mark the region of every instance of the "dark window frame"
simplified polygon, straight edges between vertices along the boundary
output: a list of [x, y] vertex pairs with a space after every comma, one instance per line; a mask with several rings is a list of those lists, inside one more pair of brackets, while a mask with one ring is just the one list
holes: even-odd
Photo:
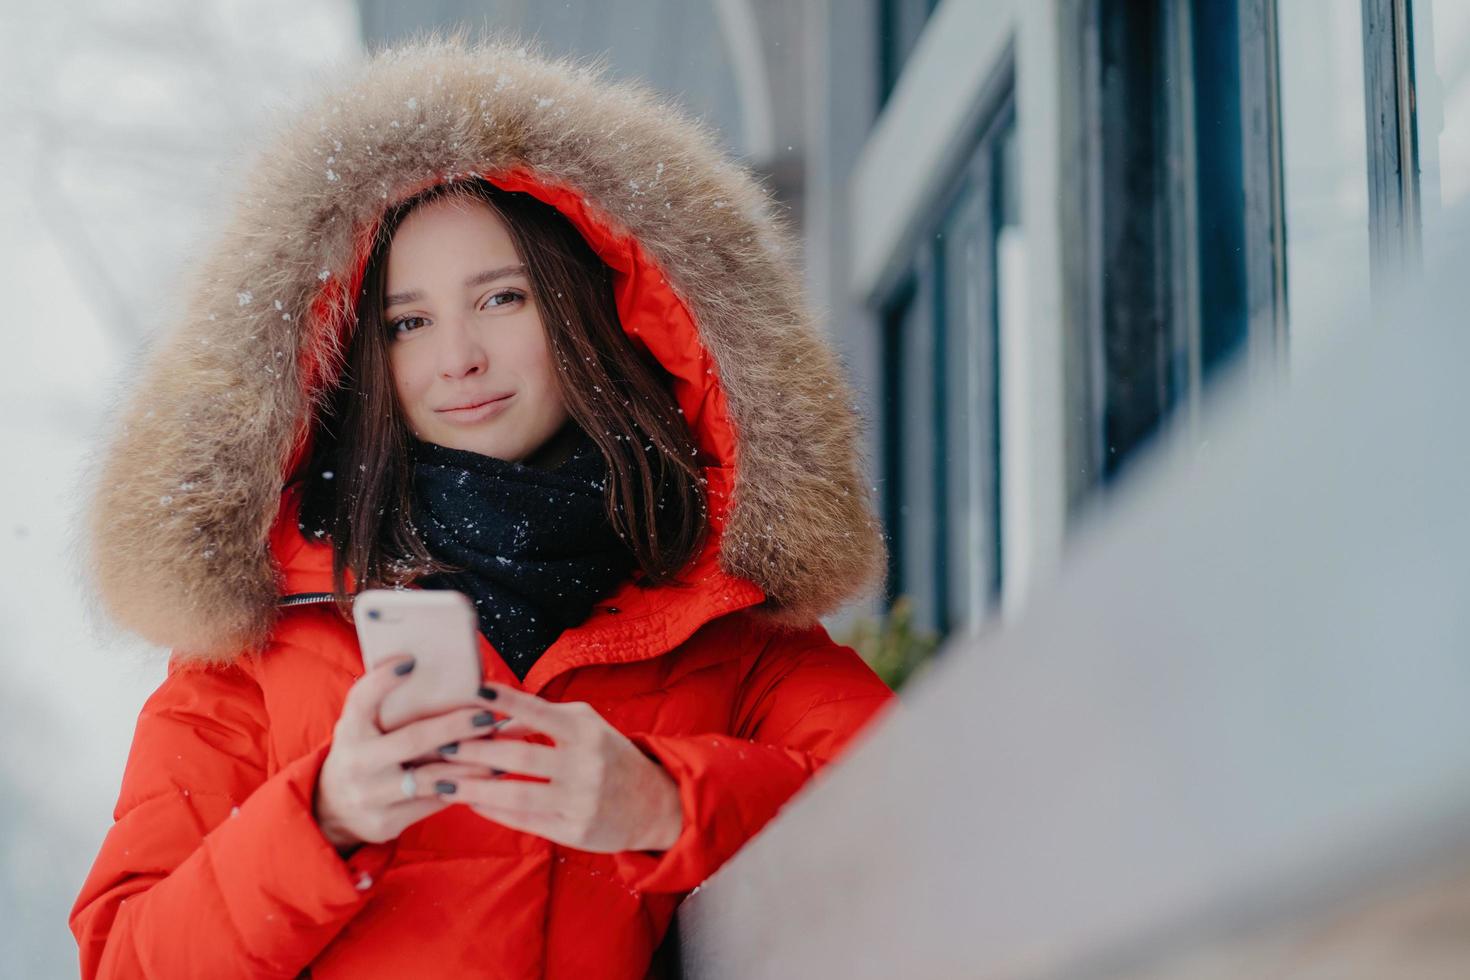
[[1375, 306], [1383, 302], [1405, 275], [1417, 271], [1421, 265], [1422, 231], [1420, 204], [1420, 175], [1415, 90], [1412, 11], [1411, 0], [1362, 0], [1365, 103], [1369, 201], [1370, 279]]
[[1192, 423], [1213, 374], [1239, 362], [1279, 364], [1287, 343], [1284, 203], [1281, 177], [1278, 60], [1274, 0], [1069, 0], [1064, 9], [1063, 65], [1072, 65], [1061, 125], [1075, 145], [1063, 162], [1064, 214], [1079, 216], [1064, 245], [1066, 315], [1069, 331], [1066, 393], [1069, 520], [1074, 520], [1125, 471], [1136, 451], [1165, 430]]
[[[983, 404], [979, 410], [981, 425], [964, 412], [973, 427], [965, 446], [967, 463], [971, 454], [987, 456], [990, 463], [983, 476], [983, 487], [960, 485], [971, 491], [967, 500], [953, 509], [965, 508], [986, 527], [980, 609], [971, 608], [971, 594], [960, 595], [951, 567], [964, 558], [949, 547], [955, 539], [953, 523], [947, 520], [942, 534], [941, 569], [944, 575], [945, 632], [954, 626], [954, 611], [961, 607], [978, 622], [998, 611], [1003, 583], [1004, 536], [1001, 521], [1001, 406], [1000, 402], [1001, 294], [999, 235], [1007, 225], [1006, 179], [1018, 176], [1007, 171], [1004, 154], [1008, 147], [1018, 153], [1013, 73], [1006, 82], [1010, 89], [992, 107], [963, 176], [944, 200], [942, 229], [962, 220], [967, 198], [977, 195], [983, 246], [978, 267], [968, 272], [966, 281], [978, 281], [983, 300], [978, 331], [962, 315], [950, 315], [951, 284], [947, 277], [949, 249], [966, 241], [940, 238], [936, 289], [946, 305], [939, 308], [944, 320], [938, 374], [946, 382], [942, 399], [936, 399], [935, 408], [941, 444], [952, 449], [949, 421], [955, 415], [948, 380], [960, 357], [968, 369], [962, 372], [969, 384], [979, 383]], [[940, 501], [953, 503], [949, 479], [951, 459], [946, 455], [941, 471]], [[983, 380], [969, 376], [978, 359]], [[984, 509], [978, 512], [969, 507], [978, 494]], [[966, 575], [967, 594], [975, 588]]]
[[881, 112], [895, 88], [909, 57], [938, 5], [939, 0], [877, 0], [877, 35], [878, 75], [877, 110]]
[[[878, 307], [881, 359], [881, 503], [890, 545], [887, 606], [904, 594], [914, 600], [915, 623], [944, 637], [955, 627], [951, 543], [951, 516], [948, 455], [950, 447], [947, 365], [952, 339], [944, 265], [944, 231], [966, 193], [981, 188], [990, 240], [986, 255], [988, 287], [981, 329], [989, 333], [981, 347], [989, 353], [987, 396], [991, 407], [986, 446], [966, 447], [967, 451], [988, 451], [992, 462], [987, 469], [989, 512], [977, 517], [990, 525], [987, 592], [991, 606], [980, 615], [994, 613], [1000, 602], [1003, 537], [1000, 522], [999, 316], [994, 268], [994, 237], [1001, 219], [996, 193], [997, 159], [1005, 134], [1015, 126], [1015, 77], [1013, 48], [1008, 46], [979, 103], [972, 132], [941, 188], [914, 224], [905, 261], [887, 276]], [[927, 318], [930, 390], [922, 400], [933, 465], [924, 486], [924, 504], [933, 516], [932, 523], [912, 521], [903, 465], [904, 415], [915, 407], [916, 394], [903, 391], [902, 382], [907, 374], [901, 330], [915, 303], [921, 305]], [[911, 585], [928, 580], [936, 594], [917, 595]], [[929, 539], [916, 549], [912, 536], [923, 523]], [[911, 553], [922, 555], [926, 566], [920, 575], [912, 565]]]

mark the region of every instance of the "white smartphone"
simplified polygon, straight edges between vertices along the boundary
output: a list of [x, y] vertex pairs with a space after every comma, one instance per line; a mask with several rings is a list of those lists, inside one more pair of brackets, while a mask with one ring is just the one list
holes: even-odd
[[412, 721], [475, 703], [482, 676], [476, 636], [477, 620], [471, 601], [457, 591], [416, 589], [404, 590], [373, 589], [362, 592], [354, 598], [353, 615], [364, 664], [370, 668], [395, 655], [410, 654], [416, 659], [412, 673], [388, 694], [380, 706], [378, 722], [383, 731], [391, 730]]

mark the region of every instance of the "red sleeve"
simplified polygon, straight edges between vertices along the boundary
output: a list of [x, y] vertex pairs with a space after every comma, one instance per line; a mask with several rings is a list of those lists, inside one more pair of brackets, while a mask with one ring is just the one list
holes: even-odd
[[684, 825], [676, 842], [665, 852], [621, 852], [616, 858], [634, 888], [648, 892], [687, 892], [710, 876], [772, 817], [819, 769], [839, 756], [848, 742], [897, 697], [852, 648], [835, 643], [819, 623], [808, 629], [777, 636], [757, 660], [741, 687], [734, 734], [715, 733], [690, 735], [630, 734], [631, 740], [666, 769], [678, 784]]
[[266, 778], [266, 713], [260, 688], [244, 667], [186, 667], [174, 659], [167, 676], [141, 710], [111, 827], [71, 912], [70, 925], [78, 941], [82, 977], [206, 976], [211, 977], [296, 977], [369, 898], [373, 882], [392, 854], [391, 844], [364, 846], [344, 861], [320, 832], [312, 811], [315, 785], [329, 742]]

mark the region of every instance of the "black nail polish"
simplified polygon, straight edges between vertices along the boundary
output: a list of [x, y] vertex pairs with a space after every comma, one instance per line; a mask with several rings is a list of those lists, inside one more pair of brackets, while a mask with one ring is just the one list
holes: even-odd
[[495, 700], [499, 693], [493, 688], [482, 686], [478, 692], [479, 697], [486, 700]]
[[459, 742], [453, 742], [440, 746], [437, 750], [438, 753], [444, 755], [452, 755], [458, 752], [459, 746]]
[[493, 724], [496, 720], [496, 714], [492, 711], [486, 710], [478, 713], [472, 717], [471, 722], [476, 727], [485, 727]]
[[396, 665], [393, 669], [395, 674], [401, 676], [406, 675], [414, 669], [416, 661], [413, 658]]
[[445, 780], [440, 780], [435, 783], [435, 792], [442, 795], [447, 795], [455, 793], [457, 789], [457, 785], [453, 781]]

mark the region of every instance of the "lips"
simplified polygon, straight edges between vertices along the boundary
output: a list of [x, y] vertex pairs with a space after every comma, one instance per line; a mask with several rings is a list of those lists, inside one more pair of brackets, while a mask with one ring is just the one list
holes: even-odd
[[442, 412], [453, 412], [473, 410], [495, 402], [501, 401], [511, 396], [513, 392], [473, 400], [457, 405], [436, 410]]
[[436, 413], [445, 424], [460, 426], [476, 426], [495, 418], [509, 410], [509, 403], [516, 393], [512, 392], [504, 395], [492, 396], [488, 399], [477, 399], [464, 403], [462, 407], [439, 409]]

